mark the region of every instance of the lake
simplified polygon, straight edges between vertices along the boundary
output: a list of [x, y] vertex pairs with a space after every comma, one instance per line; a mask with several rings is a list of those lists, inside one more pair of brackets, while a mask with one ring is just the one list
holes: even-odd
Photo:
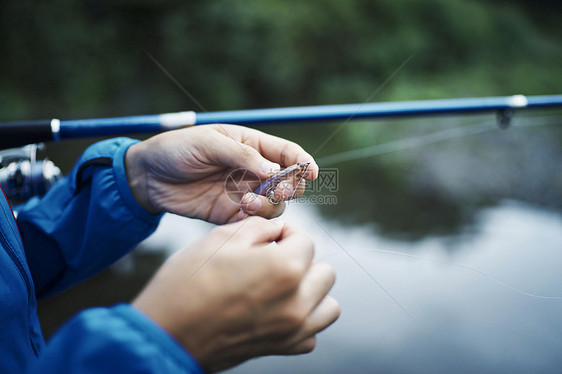
[[[480, 211], [476, 224], [465, 234], [442, 237], [429, 237], [414, 243], [386, 239], [368, 227], [345, 228], [324, 219], [311, 206], [289, 205], [284, 220], [307, 231], [316, 242], [317, 260], [328, 262], [336, 269], [337, 281], [331, 294], [341, 302], [342, 315], [335, 325], [319, 335], [317, 349], [311, 354], [302, 356], [264, 358], [251, 361], [231, 371], [235, 373], [392, 373], [415, 372], [441, 373], [508, 372], [558, 372], [562, 364], [560, 335], [562, 331], [562, 277], [560, 271], [562, 260], [562, 220], [558, 214], [511, 201], [505, 201], [498, 206]], [[160, 229], [145, 244], [160, 248], [178, 249], [210, 230], [210, 225], [174, 216], [166, 216]], [[542, 296], [556, 296], [548, 300]]]

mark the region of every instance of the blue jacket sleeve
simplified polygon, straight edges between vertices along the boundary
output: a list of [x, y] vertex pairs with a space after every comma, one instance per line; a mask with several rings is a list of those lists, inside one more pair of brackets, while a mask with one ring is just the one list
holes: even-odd
[[136, 201], [129, 188], [125, 172], [124, 157], [128, 147], [138, 141], [126, 138], [116, 138], [94, 144], [85, 151], [70, 173], [60, 181], [42, 198], [34, 198], [18, 209], [18, 222], [37, 297], [45, 296], [64, 289], [99, 272], [127, 253], [156, 229], [161, 216], [148, 214]]
[[72, 373], [117, 373], [121, 374], [154, 373], [185, 373], [202, 374], [203, 371], [196, 361], [174, 340], [166, 332], [140, 312], [130, 305], [123, 304], [108, 308], [97, 308], [84, 311], [72, 319], [55, 334], [46, 348], [28, 371], [32, 374], [55, 373], [59, 374]]

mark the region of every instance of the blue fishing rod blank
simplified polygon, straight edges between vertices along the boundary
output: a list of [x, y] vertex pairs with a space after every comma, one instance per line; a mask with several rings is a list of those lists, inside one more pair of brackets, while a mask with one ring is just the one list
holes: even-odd
[[562, 106], [562, 95], [540, 96], [527, 97], [523, 95], [513, 95], [515, 96], [432, 100], [373, 103], [334, 105], [293, 107], [283, 108], [228, 111], [196, 113], [196, 124], [224, 123], [247, 124], [257, 124], [314, 121], [326, 121], [371, 118], [415, 116], [496, 111], [509, 109], [532, 108]]
[[0, 123], [0, 147], [4, 148], [39, 142], [91, 137], [96, 136], [112, 136], [124, 134], [155, 133], [189, 126], [216, 123], [226, 123], [250, 126], [278, 123], [309, 122], [323, 122], [343, 120], [384, 118], [391, 117], [409, 117], [431, 115], [490, 112], [507, 113], [518, 109], [562, 107], [562, 95], [553, 95], [533, 96], [515, 95], [512, 96], [391, 102], [294, 107], [211, 112], [197, 113], [192, 111], [164, 114], [92, 119], [35, 121]]

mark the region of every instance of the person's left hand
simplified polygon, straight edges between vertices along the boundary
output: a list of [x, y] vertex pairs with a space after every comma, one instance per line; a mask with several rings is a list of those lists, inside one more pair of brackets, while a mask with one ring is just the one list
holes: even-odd
[[[318, 174], [318, 167], [311, 156], [295, 143], [252, 129], [239, 126], [218, 124], [190, 128], [162, 133], [130, 147], [125, 156], [127, 178], [134, 196], [141, 206], [151, 213], [168, 212], [221, 224], [242, 219], [250, 215], [256, 215], [268, 218], [278, 217], [285, 209], [285, 203], [273, 204], [265, 197], [251, 193], [259, 184], [281, 168], [300, 162], [311, 162], [304, 177], [308, 180], [314, 180]], [[294, 185], [285, 184], [276, 191], [276, 196], [284, 200], [300, 196], [304, 190]]]

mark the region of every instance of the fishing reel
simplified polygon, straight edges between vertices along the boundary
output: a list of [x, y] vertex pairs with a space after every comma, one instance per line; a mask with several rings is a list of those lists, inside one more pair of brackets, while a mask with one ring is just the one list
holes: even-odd
[[45, 147], [41, 144], [33, 144], [22, 147], [4, 150], [0, 150], [0, 183], [7, 199], [13, 203], [22, 203], [34, 196], [43, 196], [61, 177], [61, 171], [53, 162], [47, 159], [41, 160], [37, 160], [37, 152]]

